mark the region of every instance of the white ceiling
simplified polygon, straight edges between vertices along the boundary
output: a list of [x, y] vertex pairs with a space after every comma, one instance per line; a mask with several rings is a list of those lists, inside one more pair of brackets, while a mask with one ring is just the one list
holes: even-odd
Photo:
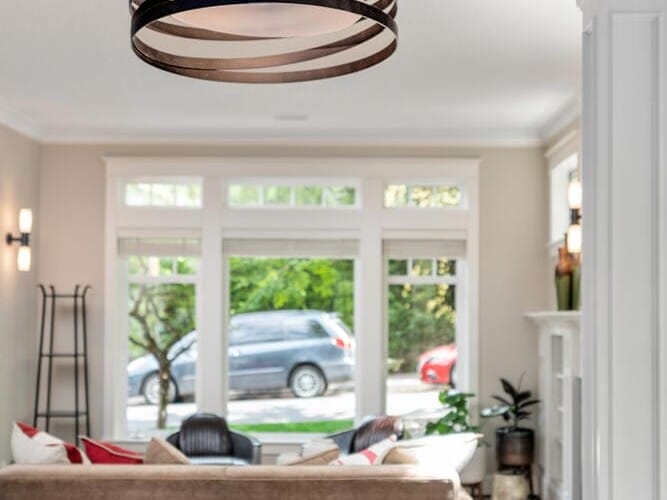
[[540, 140], [555, 125], [576, 113], [580, 80], [580, 14], [573, 0], [399, 0], [400, 47], [396, 55], [382, 65], [354, 75], [324, 81], [263, 86], [217, 83], [190, 79], [162, 72], [139, 61], [130, 50], [128, 0], [26, 0], [1, 2], [0, 13], [0, 121], [48, 141], [143, 141], [148, 140], [223, 141], [281, 139], [339, 141], [371, 140], [516, 142]]

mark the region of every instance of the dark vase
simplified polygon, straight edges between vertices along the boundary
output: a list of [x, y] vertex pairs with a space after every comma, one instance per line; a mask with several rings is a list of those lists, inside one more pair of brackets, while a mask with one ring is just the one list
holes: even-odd
[[573, 289], [572, 285], [573, 281], [573, 261], [570, 255], [564, 247], [559, 247], [559, 257], [555, 272], [555, 279], [557, 303], [557, 309], [560, 311], [568, 311], [573, 309], [573, 299], [572, 295]]
[[564, 246], [559, 249], [559, 257], [555, 272], [555, 278], [557, 305], [558, 311], [580, 310], [580, 299], [581, 277], [580, 261], [579, 257], [568, 253]]
[[496, 430], [496, 454], [499, 467], [524, 467], [532, 465], [534, 461], [535, 447], [535, 438], [533, 430], [524, 428], [516, 428], [504, 427]]

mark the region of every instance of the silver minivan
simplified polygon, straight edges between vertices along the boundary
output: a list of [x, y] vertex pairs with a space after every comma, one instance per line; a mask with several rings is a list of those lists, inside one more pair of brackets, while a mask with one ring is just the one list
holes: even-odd
[[[271, 311], [235, 315], [231, 321], [229, 335], [229, 380], [230, 390], [245, 393], [264, 393], [290, 389], [296, 397], [307, 398], [323, 396], [330, 384], [352, 381], [354, 370], [353, 341], [351, 332], [336, 314], [319, 311]], [[170, 401], [175, 401], [194, 394], [195, 369], [197, 356], [197, 332], [193, 331], [173, 346], [171, 353], [179, 352], [185, 346], [192, 345], [173, 362], [171, 372]], [[148, 404], [157, 404], [159, 397], [158, 365], [152, 355], [148, 354], [129, 362], [128, 367], [128, 385], [130, 397], [143, 396]]]

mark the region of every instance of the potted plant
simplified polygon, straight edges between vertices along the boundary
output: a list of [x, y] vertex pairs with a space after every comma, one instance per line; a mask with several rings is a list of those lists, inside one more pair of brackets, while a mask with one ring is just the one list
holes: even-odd
[[523, 467], [533, 465], [535, 449], [535, 438], [533, 430], [521, 426], [521, 422], [528, 420], [531, 416], [530, 408], [539, 403], [538, 399], [533, 399], [531, 391], [521, 389], [523, 376], [522, 375], [517, 388], [505, 379], [500, 379], [505, 395], [501, 396], [496, 395], [491, 396], [501, 404], [483, 410], [481, 414], [485, 417], [492, 417], [501, 416], [508, 425], [496, 429], [496, 454], [499, 467]]
[[[452, 389], [446, 389], [439, 394], [439, 400], [448, 412], [436, 422], [429, 422], [426, 427], [426, 435], [439, 434], [443, 435], [461, 433], [480, 433], [479, 427], [470, 423], [469, 400], [476, 396], [473, 394], [460, 392]], [[480, 441], [474, 456], [461, 472], [460, 476], [462, 484], [473, 485], [483, 482], [486, 473], [486, 454], [483, 447], [484, 443]]]

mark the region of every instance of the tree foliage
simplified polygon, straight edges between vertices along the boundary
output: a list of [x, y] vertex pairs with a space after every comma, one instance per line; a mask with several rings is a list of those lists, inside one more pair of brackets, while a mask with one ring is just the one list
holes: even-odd
[[354, 310], [354, 262], [349, 260], [280, 258], [230, 258], [230, 265], [230, 315], [242, 313], [272, 310], [318, 310], [336, 312], [347, 325], [352, 326]]
[[389, 285], [389, 354], [391, 358], [404, 360], [400, 371], [411, 372], [416, 369], [419, 355], [425, 351], [437, 346], [453, 343], [455, 339], [455, 332], [454, 287], [446, 285], [405, 285]]
[[469, 400], [475, 398], [474, 394], [461, 392], [451, 389], [447, 389], [439, 393], [439, 400], [446, 410], [446, 414], [438, 420], [434, 422], [428, 422], [426, 428], [426, 434], [429, 435], [437, 433], [443, 435], [472, 432], [478, 433], [480, 428], [471, 423], [469, 408]]

